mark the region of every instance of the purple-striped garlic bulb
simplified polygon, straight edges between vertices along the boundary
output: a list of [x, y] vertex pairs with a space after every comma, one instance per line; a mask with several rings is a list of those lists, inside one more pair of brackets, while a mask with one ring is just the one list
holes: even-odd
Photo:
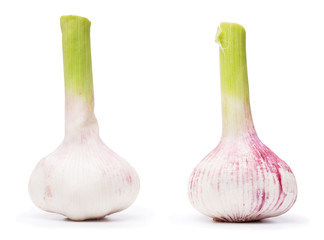
[[199, 211], [217, 221], [238, 222], [254, 221], [283, 214], [289, 210], [296, 201], [297, 193], [297, 186], [295, 178], [289, 166], [260, 141], [254, 127], [250, 107], [247, 70], [245, 41], [246, 37], [244, 28], [238, 24], [228, 23], [221, 23], [216, 34], [216, 41], [219, 45], [220, 51], [220, 67], [222, 102], [222, 116], [223, 122], [222, 137], [219, 145], [202, 160], [194, 170], [190, 177], [188, 193], [191, 204]]
[[134, 168], [105, 145], [99, 136], [98, 124], [94, 114], [94, 104], [90, 39], [90, 21], [86, 18], [75, 16], [62, 16], [61, 21], [65, 86], [65, 137], [63, 143], [52, 153], [41, 160], [35, 168], [30, 178], [29, 185], [30, 196], [35, 205], [46, 211], [62, 214], [72, 220], [98, 219], [126, 208], [134, 202], [139, 192], [139, 178]]

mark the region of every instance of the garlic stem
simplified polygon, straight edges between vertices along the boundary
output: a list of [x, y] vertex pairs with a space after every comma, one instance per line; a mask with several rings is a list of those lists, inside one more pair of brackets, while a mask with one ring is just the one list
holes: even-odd
[[222, 134], [223, 138], [237, 136], [239, 136], [248, 132], [255, 132], [251, 112], [249, 98], [249, 93], [246, 56], [246, 34], [244, 29], [241, 25], [232, 23], [221, 23], [217, 31], [216, 37], [216, 41], [219, 45], [220, 51], [220, 74], [221, 82], [222, 104], [223, 128], [223, 132]]
[[63, 48], [64, 76], [65, 80], [65, 88], [66, 92], [71, 93], [78, 94], [87, 99], [91, 103], [93, 100], [93, 90], [92, 67], [91, 58], [90, 35], [90, 28], [91, 22], [87, 19], [82, 17], [76, 16], [62, 16], [61, 19], [62, 42]]
[[94, 115], [94, 102], [93, 89], [92, 66], [91, 58], [90, 35], [90, 30], [91, 22], [85, 18], [77, 16], [61, 16], [61, 22], [63, 53], [65, 88], [65, 117], [66, 139], [91, 125], [93, 130], [97, 128], [97, 121]]

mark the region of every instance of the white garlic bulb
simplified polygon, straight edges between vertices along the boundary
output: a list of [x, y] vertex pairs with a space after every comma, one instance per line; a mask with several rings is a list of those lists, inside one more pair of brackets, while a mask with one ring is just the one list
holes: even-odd
[[296, 201], [297, 193], [297, 186], [295, 178], [289, 166], [260, 141], [255, 131], [250, 108], [245, 45], [245, 31], [243, 27], [237, 24], [227, 23], [221, 23], [216, 36], [216, 41], [220, 46], [220, 58], [223, 126], [222, 138], [218, 146], [202, 160], [194, 170], [189, 180], [189, 198], [192, 205], [199, 211], [217, 221], [238, 222], [254, 221], [283, 214], [291, 208]]
[[29, 185], [29, 193], [35, 205], [46, 211], [62, 214], [72, 220], [97, 219], [122, 210], [134, 203], [139, 191], [139, 179], [135, 170], [124, 160], [106, 146], [99, 137], [98, 124], [94, 114], [93, 88], [90, 43], [90, 23], [88, 19], [76, 16], [62, 16], [61, 25], [63, 40], [63, 55], [64, 63], [66, 115], [65, 123], [65, 137], [63, 143], [51, 154], [41, 160], [35, 168], [30, 178]]

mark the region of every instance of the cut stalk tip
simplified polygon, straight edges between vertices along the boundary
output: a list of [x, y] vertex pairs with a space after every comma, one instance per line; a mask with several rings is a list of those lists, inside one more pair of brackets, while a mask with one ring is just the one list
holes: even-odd
[[89, 23], [87, 24], [91, 25], [91, 20], [90, 22], [87, 18], [79, 16], [73, 15], [67, 15], [65, 16], [61, 16], [60, 21], [61, 25], [69, 21], [75, 20], [85, 23]]
[[225, 35], [230, 34], [233, 32], [244, 32], [245, 35], [245, 31], [244, 27], [239, 24], [235, 23], [223, 22], [218, 26], [216, 34], [215, 41], [219, 46], [221, 51], [224, 52], [228, 45], [227, 36]]

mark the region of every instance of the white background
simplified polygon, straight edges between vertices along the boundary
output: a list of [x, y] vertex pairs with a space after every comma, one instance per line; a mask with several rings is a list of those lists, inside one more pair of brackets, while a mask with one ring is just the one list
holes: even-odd
[[[323, 8], [320, 1], [188, 1], [173, 0], [153, 1], [36, 1], [1, 1], [0, 10], [0, 82], [1, 123], [0, 128], [0, 176], [1, 202], [0, 239], [24, 238], [37, 239], [93, 239], [97, 237], [108, 239], [237, 239], [279, 239], [299, 237], [314, 239], [315, 234], [322, 234], [324, 207], [323, 183], [324, 157], [324, 108], [324, 51]], [[239, 224], [217, 223], [197, 212], [190, 204], [187, 197], [187, 183], [190, 173], [200, 160], [218, 144], [221, 133], [221, 115], [218, 47], [214, 42], [217, 26], [222, 21], [238, 22], [245, 27], [247, 34], [247, 51], [251, 104], [255, 126], [261, 140], [290, 165], [297, 178], [299, 193], [295, 206], [285, 215], [255, 223]], [[110, 148], [129, 161], [138, 171], [141, 181], [141, 192], [134, 204], [125, 211], [107, 217], [100, 221], [72, 222], [61, 216], [44, 212], [36, 208], [30, 200], [27, 187], [29, 177], [34, 167], [41, 158], [55, 149], [63, 139], [64, 129], [64, 87], [60, 21], [60, 16], [70, 14], [85, 16], [92, 22], [91, 37], [95, 95], [95, 111], [100, 127], [101, 137]]]

